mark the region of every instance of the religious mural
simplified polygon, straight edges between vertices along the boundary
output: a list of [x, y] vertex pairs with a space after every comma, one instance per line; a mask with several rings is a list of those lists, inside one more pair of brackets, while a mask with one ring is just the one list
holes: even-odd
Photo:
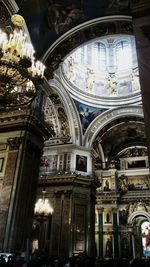
[[[128, 121], [129, 122], [122, 123], [116, 127], [110, 127], [109, 131], [107, 128], [106, 133], [103, 129], [103, 136], [100, 136], [102, 140], [101, 144], [102, 144], [104, 150], [106, 155], [112, 154], [113, 153], [117, 153], [118, 146], [119, 147], [124, 147], [131, 143], [134, 144], [134, 142], [139, 142], [139, 143], [143, 142], [144, 144], [145, 140], [145, 128], [144, 123], [139, 122], [137, 121], [136, 123]], [[136, 139], [135, 141], [135, 137], [136, 135]], [[143, 163], [144, 162], [140, 163], [143, 164]]]
[[80, 155], [76, 155], [76, 170], [79, 171], [87, 172], [87, 157], [85, 156]]
[[19, 7], [19, 12], [25, 19], [32, 36], [32, 41], [38, 54], [40, 54], [43, 52], [43, 48], [48, 49], [49, 45], [53, 42], [61, 35], [71, 28], [77, 25], [90, 19], [104, 15], [110, 14], [110, 11], [117, 7], [118, 12], [127, 12], [128, 1], [116, 1], [112, 0], [106, 1], [93, 0], [95, 1], [85, 0], [65, 0], [67, 1], [59, 0], [24, 0], [16, 0]]
[[142, 235], [142, 242], [143, 252], [143, 256], [148, 256], [149, 258], [150, 254], [150, 223], [148, 221], [144, 221], [146, 222], [142, 223], [141, 227]]
[[106, 111], [108, 109], [101, 108], [97, 108], [86, 105], [81, 103], [76, 100], [74, 100], [75, 103], [78, 111], [79, 113], [80, 118], [82, 126], [83, 133], [85, 133], [86, 130], [92, 121], [99, 115]]
[[63, 72], [65, 77], [72, 86], [77, 90], [93, 97], [112, 97], [117, 97], [121, 98], [128, 95], [132, 95], [140, 91], [139, 73], [136, 54], [133, 55], [132, 51], [135, 49], [135, 40], [133, 36], [127, 36], [123, 35], [121, 36], [113, 37], [113, 38], [109, 36], [97, 39], [89, 43], [79, 47], [70, 55], [66, 59], [63, 64]]
[[54, 29], [57, 35], [58, 34], [59, 34], [65, 30], [69, 29], [72, 25], [73, 27], [78, 21], [78, 23], [83, 21], [86, 17], [83, 10], [83, 1], [78, 1], [78, 3], [73, 2], [75, 1], [68, 2], [70, 1], [57, 1], [49, 0], [48, 3], [48, 8], [47, 19], [48, 27], [51, 29], [49, 30]]

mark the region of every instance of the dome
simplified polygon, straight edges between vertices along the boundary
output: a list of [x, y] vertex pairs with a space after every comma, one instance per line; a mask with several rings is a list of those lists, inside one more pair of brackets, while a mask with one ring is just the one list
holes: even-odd
[[87, 95], [87, 99], [92, 99], [96, 98], [100, 99], [117, 100], [122, 100], [129, 97], [134, 98], [140, 94], [140, 90], [139, 75], [136, 51], [135, 46], [135, 41], [134, 36], [128, 35], [114, 35], [93, 40], [93, 41], [85, 44], [79, 47], [75, 50], [64, 60], [63, 67], [63, 73], [65, 80], [70, 85], [69, 90], [75, 95], [82, 98], [82, 95]]

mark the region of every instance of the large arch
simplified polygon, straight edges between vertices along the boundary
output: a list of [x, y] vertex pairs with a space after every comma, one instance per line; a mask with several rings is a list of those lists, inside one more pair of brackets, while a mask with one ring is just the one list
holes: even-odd
[[129, 225], [133, 225], [134, 220], [135, 218], [140, 216], [145, 217], [150, 223], [150, 214], [148, 212], [144, 211], [134, 211], [128, 218], [128, 223]]
[[47, 83], [47, 94], [48, 96], [49, 90], [48, 88], [51, 87], [57, 95], [58, 94], [66, 112], [68, 118], [70, 130], [71, 136], [71, 142], [74, 144], [82, 145], [82, 140], [81, 125], [78, 113], [74, 103], [72, 99], [67, 91], [57, 78], [56, 76], [55, 79], [51, 80]]
[[64, 34], [60, 37], [51, 45], [42, 58], [48, 68], [46, 74], [47, 78], [51, 77], [53, 71], [57, 69], [59, 65], [65, 58], [71, 52], [80, 45], [88, 41], [101, 36], [113, 34], [120, 34], [118, 33], [127, 34], [133, 34], [132, 25], [132, 19], [130, 16], [120, 15], [115, 16], [109, 15], [111, 16], [106, 16], [94, 19], [83, 23], [73, 28]]
[[129, 116], [135, 116], [144, 118], [143, 117], [143, 111], [142, 106], [124, 106], [122, 107], [117, 108], [113, 109], [109, 109], [111, 110], [105, 112], [101, 115], [98, 116], [91, 124], [88, 128], [85, 134], [84, 139], [84, 144], [87, 148], [88, 146], [92, 147], [92, 144], [99, 131], [106, 125], [117, 118], [119, 118]]

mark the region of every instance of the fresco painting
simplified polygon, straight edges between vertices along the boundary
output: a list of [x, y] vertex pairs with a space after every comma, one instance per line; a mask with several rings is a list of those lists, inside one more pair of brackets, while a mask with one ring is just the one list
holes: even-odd
[[142, 236], [142, 240], [143, 252], [143, 256], [149, 257], [150, 255], [150, 223], [146, 221], [141, 225]]
[[75, 103], [78, 111], [79, 113], [80, 118], [82, 126], [83, 133], [85, 133], [86, 130], [92, 121], [99, 115], [106, 111], [108, 109], [97, 108], [86, 105], [79, 102], [75, 100], [74, 101]]
[[87, 157], [85, 156], [80, 155], [76, 155], [76, 170], [79, 171], [87, 172]]

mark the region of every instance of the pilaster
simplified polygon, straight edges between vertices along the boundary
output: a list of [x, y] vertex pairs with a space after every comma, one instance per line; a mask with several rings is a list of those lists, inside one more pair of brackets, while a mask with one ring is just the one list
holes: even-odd
[[97, 180], [91, 177], [84, 177], [77, 175], [74, 173], [68, 173], [68, 174], [49, 176], [39, 179], [39, 191], [41, 187], [46, 188], [47, 196], [51, 203], [53, 208], [51, 236], [51, 250], [50, 254], [54, 256], [58, 256], [65, 257], [72, 256], [72, 254], [76, 254], [81, 253], [85, 251], [91, 256], [95, 256], [95, 214], [95, 190], [97, 186]]
[[33, 113], [20, 111], [22, 112], [14, 112], [7, 114], [5, 113], [1, 114], [0, 121], [1, 124], [0, 129], [1, 144], [6, 144], [5, 159], [5, 167], [2, 174], [1, 190], [0, 191], [1, 195], [0, 202], [1, 208], [2, 206], [0, 217], [0, 248], [2, 251], [13, 252], [21, 252], [26, 250], [26, 242], [30, 235], [32, 227], [33, 212], [35, 200], [37, 183], [38, 177], [41, 154], [42, 152], [44, 139], [50, 134], [48, 127], [44, 126], [44, 122], [38, 118]]
[[149, 135], [150, 129], [149, 119], [150, 117], [150, 108], [149, 104], [150, 94], [149, 88], [150, 80], [149, 70], [150, 62], [150, 15], [149, 17], [150, 11], [150, 2], [147, 0], [140, 0], [138, 1], [133, 1], [132, 5], [131, 6], [131, 12], [133, 19], [133, 30], [136, 42], [137, 56], [138, 59], [139, 73], [141, 89], [143, 105], [144, 116], [145, 122], [145, 127], [147, 139], [149, 155], [150, 158], [150, 133]]

